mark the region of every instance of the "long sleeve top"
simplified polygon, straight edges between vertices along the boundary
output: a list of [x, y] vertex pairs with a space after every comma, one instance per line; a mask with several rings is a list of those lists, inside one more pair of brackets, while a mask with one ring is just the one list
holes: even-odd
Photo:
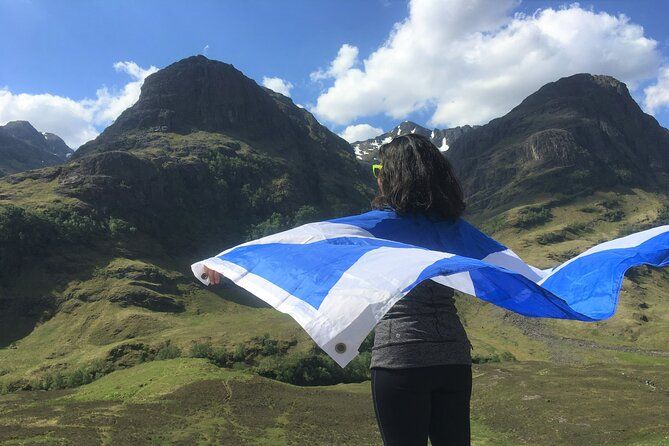
[[419, 284], [393, 306], [376, 325], [370, 369], [375, 367], [388, 368], [406, 368], [445, 364], [472, 364], [471, 353], [472, 346], [458, 315], [453, 298], [454, 290], [431, 280], [425, 280]]

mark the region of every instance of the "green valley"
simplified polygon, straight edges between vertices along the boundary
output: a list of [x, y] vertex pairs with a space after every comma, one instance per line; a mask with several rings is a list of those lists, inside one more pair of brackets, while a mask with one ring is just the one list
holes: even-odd
[[[309, 222], [366, 211], [375, 189], [369, 166], [357, 160], [351, 146], [286, 97], [258, 85], [230, 65], [196, 56], [175, 63], [146, 78], [140, 99], [97, 138], [78, 149], [66, 163], [0, 176], [0, 445], [167, 444], [381, 444], [371, 399], [368, 365], [371, 333], [355, 360], [343, 370], [325, 355], [294, 320], [229, 282], [205, 288], [191, 273], [190, 264], [241, 242]], [[469, 130], [445, 153], [465, 183], [469, 206], [465, 218], [539, 268], [550, 268], [603, 241], [669, 223], [669, 132], [636, 111], [624, 85], [608, 78], [578, 75], [553, 82], [498, 121]], [[642, 267], [628, 271], [614, 317], [597, 323], [526, 318], [459, 293], [457, 308], [474, 346], [473, 445], [656, 445], [669, 444], [669, 271]], [[596, 113], [584, 106], [580, 96], [567, 94], [575, 86], [599, 99]], [[641, 133], [651, 134], [645, 146], [625, 144]], [[603, 133], [619, 140], [610, 147]], [[623, 126], [620, 109], [629, 112]]]

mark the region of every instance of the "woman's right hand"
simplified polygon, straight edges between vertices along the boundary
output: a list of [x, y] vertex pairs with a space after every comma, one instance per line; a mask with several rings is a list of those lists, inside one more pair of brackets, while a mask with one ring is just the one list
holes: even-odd
[[210, 284], [219, 284], [221, 275], [217, 272], [205, 266], [202, 267], [204, 267], [204, 271], [207, 275]]

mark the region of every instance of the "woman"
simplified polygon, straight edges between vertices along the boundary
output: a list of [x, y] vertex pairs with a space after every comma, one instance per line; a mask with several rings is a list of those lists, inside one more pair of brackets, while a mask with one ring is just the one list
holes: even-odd
[[[376, 325], [370, 368], [372, 393], [377, 420], [384, 445], [426, 445], [429, 436], [432, 445], [470, 445], [470, 423], [469, 414], [472, 383], [471, 361], [471, 346], [454, 304], [453, 289], [427, 279], [414, 288], [394, 305]], [[393, 210], [400, 215], [423, 213], [431, 218], [451, 220], [459, 217], [465, 209], [461, 187], [448, 161], [428, 138], [413, 133], [397, 137], [379, 148], [380, 165], [374, 165], [380, 194], [373, 201], [373, 207]]]
[[[469, 413], [472, 381], [470, 343], [458, 317], [453, 298], [453, 289], [439, 284], [432, 280], [426, 280], [414, 288], [394, 305], [376, 325], [370, 368], [372, 393], [375, 413], [384, 445], [425, 446], [429, 437], [433, 446], [448, 445], [469, 445], [470, 439]], [[423, 213], [431, 218], [451, 220], [460, 216], [465, 208], [462, 191], [449, 163], [428, 138], [414, 134], [397, 137], [379, 148], [380, 164], [373, 166], [380, 192], [372, 202], [373, 207], [392, 210], [400, 215]], [[220, 274], [205, 267], [211, 284], [220, 284]]]

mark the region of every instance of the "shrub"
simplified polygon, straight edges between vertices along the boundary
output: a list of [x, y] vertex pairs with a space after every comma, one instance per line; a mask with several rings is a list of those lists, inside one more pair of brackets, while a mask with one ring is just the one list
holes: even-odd
[[607, 199], [599, 202], [596, 204], [610, 210], [619, 208], [621, 204], [619, 199], [613, 198], [615, 199]]
[[583, 233], [591, 232], [593, 226], [591, 222], [575, 222], [565, 226], [563, 229], [565, 231], [575, 235], [579, 235]]
[[224, 347], [215, 348], [209, 343], [198, 343], [191, 346], [190, 357], [204, 358], [221, 367], [232, 367], [243, 368], [257, 364], [259, 359], [264, 358], [279, 357], [283, 355], [293, 346], [297, 344], [297, 339], [292, 339], [288, 341], [271, 339], [267, 332], [261, 336], [252, 337], [249, 343], [237, 343], [231, 352]]
[[581, 253], [580, 249], [573, 248], [568, 250], [560, 252], [551, 252], [547, 254], [547, 257], [552, 260], [562, 263], [576, 256]]
[[119, 218], [113, 217], [109, 217], [107, 224], [109, 232], [112, 237], [116, 237], [122, 234], [127, 233], [133, 233], [137, 231], [137, 228], [133, 226], [125, 220]]
[[472, 362], [476, 364], [489, 363], [496, 363], [506, 361], [516, 361], [515, 356], [511, 352], [505, 351], [500, 354], [496, 353], [488, 356], [476, 355], [472, 356]]
[[551, 209], [545, 206], [528, 206], [518, 211], [518, 214], [514, 226], [521, 228], [526, 229], [543, 224], [551, 220], [553, 217]]
[[549, 232], [541, 234], [536, 237], [536, 241], [540, 244], [545, 245], [557, 243], [564, 241], [566, 238], [565, 234], [561, 231], [556, 232]]
[[369, 369], [371, 358], [370, 346], [363, 343], [359, 349], [360, 353], [343, 369], [333, 360], [322, 351], [319, 347], [315, 346], [307, 353], [299, 353], [278, 358], [262, 366], [254, 368], [255, 372], [263, 376], [296, 385], [308, 386], [317, 385], [330, 385], [340, 383], [360, 382], [371, 378]]
[[602, 220], [610, 222], [616, 222], [622, 220], [623, 216], [625, 215], [623, 211], [619, 209], [615, 209], [613, 210], [607, 210], [601, 217]]
[[247, 354], [246, 347], [242, 344], [237, 344], [233, 353], [232, 356], [233, 361], [238, 362], [246, 362], [247, 358]]
[[288, 341], [283, 341], [271, 339], [269, 334], [267, 332], [261, 336], [252, 338], [252, 340], [259, 348], [259, 354], [264, 356], [281, 355], [285, 354], [289, 348], [297, 344], [297, 340], [294, 338]]
[[511, 352], [505, 351], [500, 355], [501, 360], [504, 361], [516, 361], [516, 359], [514, 355]]
[[81, 385], [87, 384], [113, 371], [114, 367], [110, 362], [103, 360], [97, 360], [86, 366], [81, 367], [70, 372], [65, 373], [60, 370], [43, 375], [39, 381], [31, 384], [27, 390], [52, 390], [77, 387]]
[[179, 347], [172, 345], [168, 340], [164, 346], [160, 347], [157, 351], [155, 355], [155, 359], [158, 360], [174, 359], [175, 358], [181, 357], [182, 353], [181, 349]]
[[593, 226], [592, 222], [582, 223], [584, 222], [577, 222], [567, 225], [558, 231], [543, 233], [536, 237], [537, 242], [543, 245], [558, 243], [582, 234], [588, 232], [592, 231]]
[[212, 357], [214, 352], [213, 348], [211, 343], [194, 343], [191, 347], [189, 356], [195, 358], [204, 358], [208, 359]]
[[251, 240], [263, 237], [275, 233], [280, 232], [290, 227], [290, 219], [278, 212], [274, 212], [267, 220], [255, 225], [251, 225], [247, 235], [247, 239]]
[[82, 213], [76, 209], [62, 206], [49, 208], [43, 211], [45, 217], [57, 231], [58, 237], [61, 241], [72, 242], [84, 242], [88, 241], [95, 236], [103, 235], [107, 229], [106, 225], [102, 222]]
[[269, 333], [251, 338], [250, 342], [236, 344], [232, 352], [222, 347], [216, 349], [209, 343], [194, 344], [191, 349], [191, 356], [205, 358], [219, 367], [226, 367], [236, 369], [249, 369], [262, 376], [297, 385], [326, 385], [344, 382], [360, 382], [370, 378], [369, 369], [373, 339], [373, 332], [364, 340], [359, 349], [360, 354], [343, 369], [330, 358], [315, 345], [308, 353], [300, 352], [289, 354], [290, 348], [298, 343], [295, 338], [287, 341], [271, 339]]
[[293, 219], [293, 225], [298, 226], [318, 220], [320, 216], [320, 212], [313, 206], [307, 205], [302, 205], [296, 212]]
[[234, 351], [231, 356], [234, 362], [243, 362], [247, 364], [254, 364], [258, 358], [263, 357], [280, 356], [286, 354], [289, 348], [297, 344], [297, 340], [294, 338], [288, 341], [277, 340], [271, 339], [267, 332], [262, 335], [253, 337], [249, 344], [237, 344]]
[[669, 205], [663, 205], [658, 211], [656, 218], [654, 222], [655, 225], [668, 225], [669, 223]]
[[500, 214], [502, 215], [497, 215], [489, 219], [482, 224], [482, 229], [488, 233], [491, 234], [504, 230], [508, 225], [508, 223], [504, 214]]

